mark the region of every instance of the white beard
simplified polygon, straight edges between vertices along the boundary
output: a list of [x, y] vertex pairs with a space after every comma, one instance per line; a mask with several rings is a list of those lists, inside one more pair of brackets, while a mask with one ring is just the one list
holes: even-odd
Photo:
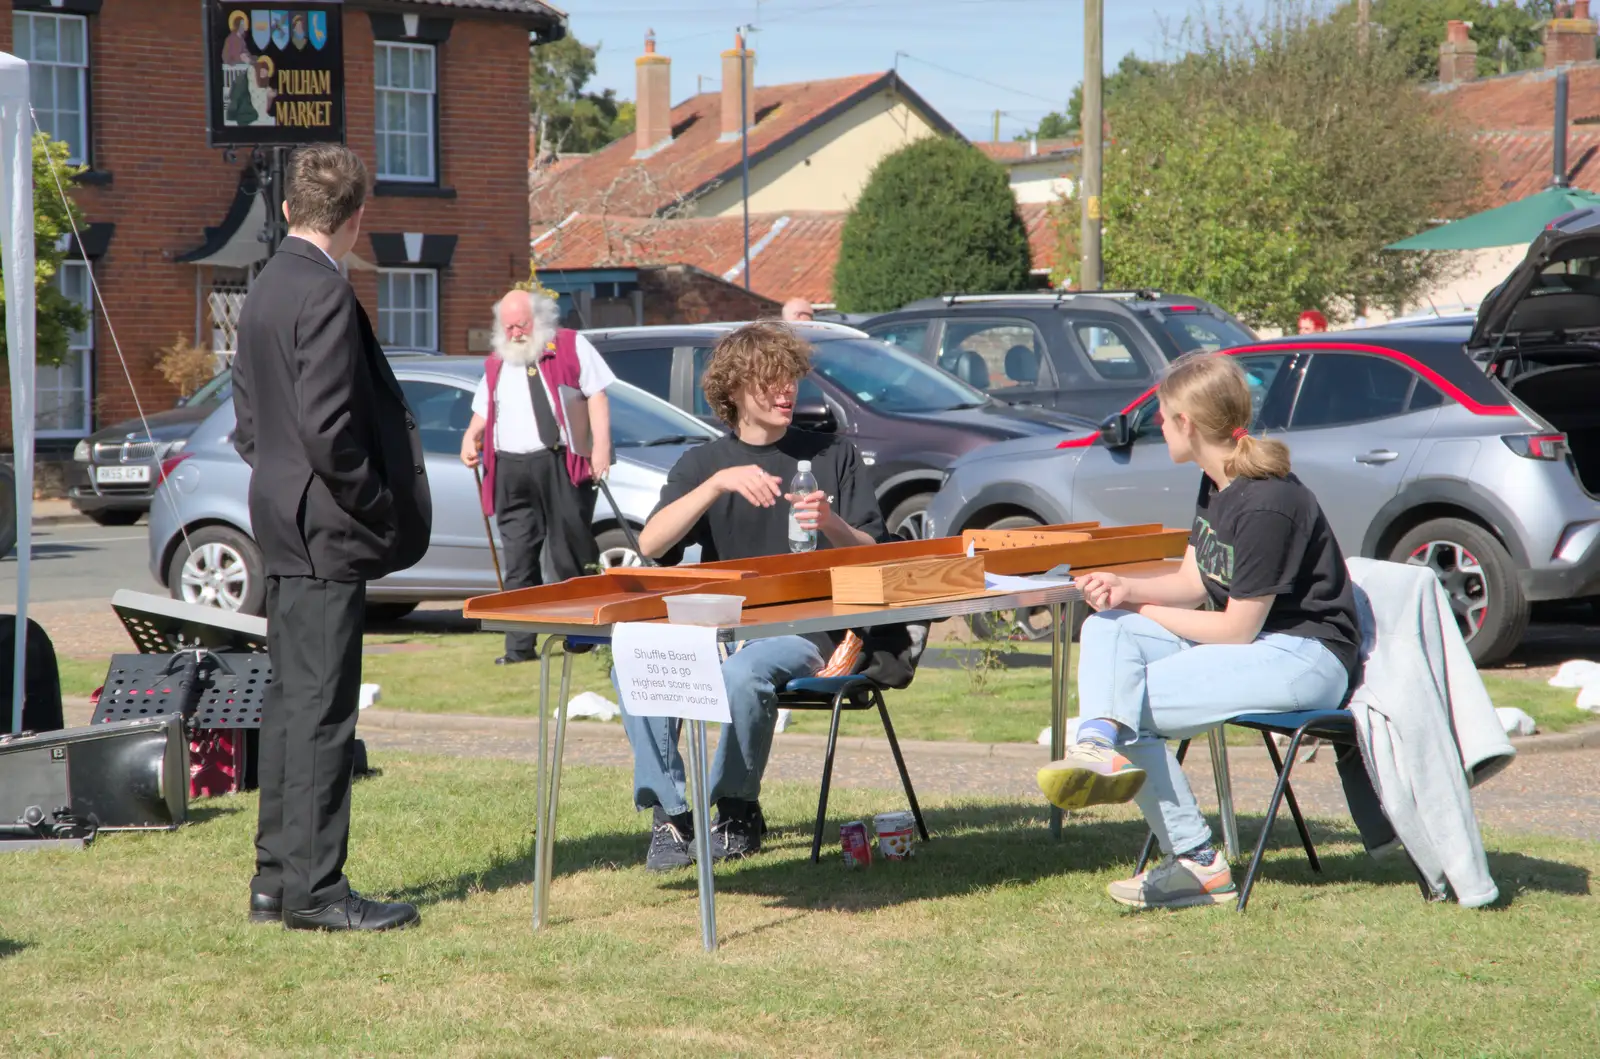
[[510, 338], [499, 332], [498, 328], [492, 343], [493, 353], [509, 365], [521, 367], [535, 362], [544, 346], [544, 342], [536, 342], [532, 337]]
[[535, 296], [532, 300], [534, 324], [531, 334], [520, 338], [510, 338], [497, 316], [494, 324], [491, 348], [494, 354], [510, 365], [521, 367], [535, 363], [546, 346], [555, 339], [559, 326], [559, 306], [553, 299]]

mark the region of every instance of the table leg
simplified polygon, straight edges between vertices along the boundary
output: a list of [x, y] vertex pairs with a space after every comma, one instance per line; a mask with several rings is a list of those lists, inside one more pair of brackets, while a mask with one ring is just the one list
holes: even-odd
[[[1051, 734], [1050, 749], [1052, 762], [1065, 756], [1066, 695], [1065, 690], [1065, 664], [1064, 656], [1070, 648], [1070, 633], [1064, 636], [1063, 632], [1069, 628], [1063, 620], [1063, 604], [1057, 603], [1050, 606], [1051, 624]], [[1063, 810], [1052, 805], [1050, 817], [1050, 829], [1052, 837], [1059, 839], [1062, 833]]]
[[1231, 782], [1224, 726], [1219, 726], [1208, 733], [1209, 749], [1213, 770], [1214, 781], [1219, 801], [1219, 813], [1222, 826], [1226, 855], [1232, 861], [1237, 861], [1240, 852], [1237, 824], [1231, 792]]
[[547, 709], [549, 700], [550, 656], [557, 638], [549, 635], [541, 647], [538, 717], [538, 732], [539, 754], [536, 772], [536, 826], [534, 858], [534, 904], [532, 918], [533, 929], [538, 930], [544, 925], [546, 906], [544, 865], [548, 849], [553, 843], [552, 829], [548, 826], [546, 772], [548, 752]]
[[707, 735], [705, 721], [689, 721], [687, 735], [690, 773], [695, 821], [695, 835], [700, 917], [703, 945], [707, 952], [715, 951], [717, 946], [713, 866], [710, 841], [711, 819], [709, 792]]
[[544, 845], [543, 858], [538, 867], [541, 874], [542, 886], [540, 890], [543, 900], [540, 910], [541, 921], [546, 916], [553, 869], [553, 856], [557, 833], [557, 809], [564, 751], [564, 742], [568, 713], [572, 661], [573, 655], [564, 648], [558, 698], [555, 704], [555, 729], [553, 753], [551, 759], [548, 801], [541, 830], [547, 830], [550, 837]]

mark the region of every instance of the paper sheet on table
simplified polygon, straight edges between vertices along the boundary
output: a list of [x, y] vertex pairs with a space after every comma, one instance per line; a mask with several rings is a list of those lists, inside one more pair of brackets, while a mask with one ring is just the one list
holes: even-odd
[[663, 623], [617, 623], [613, 628], [613, 658], [623, 710], [635, 716], [659, 716], [724, 723], [732, 722], [714, 628]]
[[1036, 591], [1041, 589], [1071, 586], [1074, 582], [1071, 577], [1061, 578], [1024, 577], [985, 573], [985, 589], [1012, 592]]

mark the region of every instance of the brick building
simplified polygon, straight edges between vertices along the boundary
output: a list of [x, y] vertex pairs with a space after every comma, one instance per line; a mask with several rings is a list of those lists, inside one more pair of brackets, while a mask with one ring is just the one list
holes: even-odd
[[[225, 352], [232, 348], [231, 318], [266, 252], [260, 237], [266, 211], [247, 155], [207, 147], [206, 47], [197, 0], [0, 0], [0, 47], [33, 63], [34, 111], [42, 128], [70, 145], [74, 161], [89, 166], [73, 193], [88, 223], [59, 279], [64, 291], [90, 307], [89, 274], [99, 285], [103, 306], [63, 367], [39, 369], [39, 449], [49, 451], [136, 412], [113, 341], [113, 329], [145, 409], [170, 407], [176, 393], [155, 369], [155, 358], [178, 337]], [[528, 201], [522, 158], [527, 150], [528, 44], [565, 35], [565, 15], [537, 0], [345, 0], [343, 17], [347, 143], [364, 157], [376, 180], [358, 247], [344, 264], [386, 344], [468, 352], [468, 330], [486, 327], [494, 298], [528, 273]]]

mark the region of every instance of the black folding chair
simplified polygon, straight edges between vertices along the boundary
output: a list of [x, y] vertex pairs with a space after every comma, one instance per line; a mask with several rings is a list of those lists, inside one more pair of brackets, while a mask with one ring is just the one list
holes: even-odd
[[831, 711], [831, 717], [814, 832], [811, 860], [816, 864], [819, 860], [840, 720], [842, 712], [877, 709], [921, 838], [927, 842], [929, 835], [884, 700], [881, 686], [867, 677], [859, 674], [833, 677], [808, 677], [791, 680], [778, 692], [778, 706], [794, 710]]
[[[1290, 777], [1300, 745], [1308, 737], [1323, 739], [1347, 752], [1354, 749], [1359, 754], [1354, 717], [1347, 709], [1241, 714], [1226, 723], [1261, 732], [1278, 777], [1255, 849], [1238, 895], [1237, 910], [1242, 913], [1245, 909], [1281, 804], [1286, 800], [1312, 870], [1320, 873], [1321, 865], [1290, 783]], [[1156, 849], [1156, 836], [1152, 831], [1147, 837], [1136, 870], [1142, 872]], [[1407, 855], [1425, 900], [1441, 900]], [[1274, 739], [1278, 734], [1289, 737], [1288, 747], [1281, 756]], [[1175, 754], [1180, 764], [1184, 759], [1191, 741], [1185, 738]]]

